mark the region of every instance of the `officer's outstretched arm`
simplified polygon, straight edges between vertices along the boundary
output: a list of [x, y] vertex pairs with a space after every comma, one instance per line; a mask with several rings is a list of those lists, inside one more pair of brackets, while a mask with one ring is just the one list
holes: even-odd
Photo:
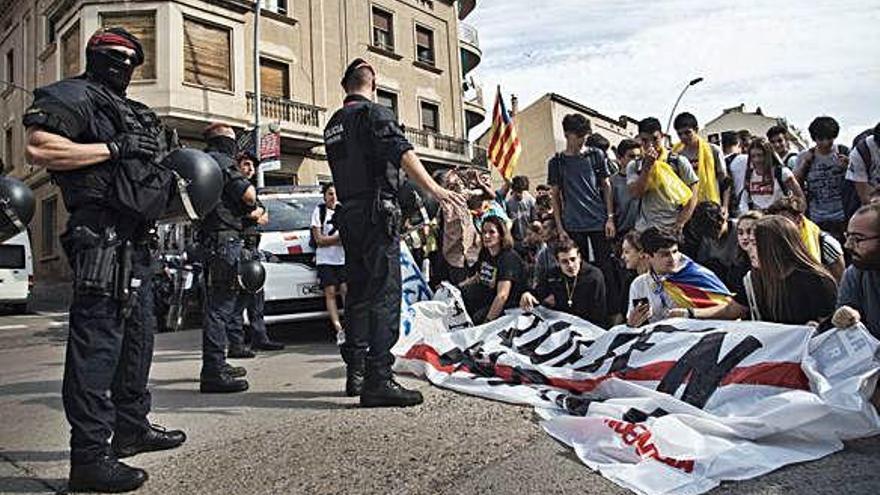
[[29, 163], [46, 168], [53, 171], [64, 171], [75, 170], [106, 161], [111, 158], [111, 153], [106, 143], [95, 143], [83, 144], [74, 142], [67, 138], [44, 130], [38, 127], [34, 126], [27, 129], [27, 135], [26, 158]]
[[410, 149], [401, 155], [401, 166], [409, 177], [413, 179], [422, 189], [428, 192], [437, 200], [443, 202], [450, 202], [459, 206], [464, 206], [465, 202], [464, 196], [458, 193], [445, 189], [438, 184], [429, 174], [414, 151]]

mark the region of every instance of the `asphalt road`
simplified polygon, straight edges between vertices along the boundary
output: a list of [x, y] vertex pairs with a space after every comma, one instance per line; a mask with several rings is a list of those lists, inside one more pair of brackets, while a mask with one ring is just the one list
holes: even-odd
[[[197, 330], [157, 336], [152, 382], [154, 423], [186, 430], [190, 439], [178, 450], [139, 455], [130, 463], [147, 469], [151, 478], [138, 493], [266, 493], [499, 494], [530, 493], [630, 494], [583, 466], [569, 449], [556, 443], [539, 428], [531, 409], [455, 394], [414, 379], [401, 380], [426, 394], [424, 406], [400, 410], [362, 410], [341, 392], [345, 372], [326, 324], [312, 323], [273, 328], [272, 333], [289, 344], [286, 350], [235, 363], [248, 367], [251, 391], [233, 395], [202, 395], [197, 392], [201, 337]], [[0, 493], [55, 493], [64, 491], [67, 474], [67, 426], [62, 412], [60, 393], [67, 317], [61, 312], [35, 315], [0, 315]], [[791, 466], [754, 480], [724, 484], [712, 494], [875, 493], [880, 489], [880, 437], [850, 443], [845, 451], [814, 462]]]

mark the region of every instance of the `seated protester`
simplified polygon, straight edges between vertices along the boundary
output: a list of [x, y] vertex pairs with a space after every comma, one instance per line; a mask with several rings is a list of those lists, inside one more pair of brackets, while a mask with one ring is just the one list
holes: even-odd
[[667, 317], [667, 312], [674, 308], [684, 308], [689, 311], [693, 308], [704, 308], [727, 304], [732, 295], [716, 275], [678, 252], [678, 236], [670, 230], [651, 227], [639, 236], [643, 249], [648, 258], [649, 271], [637, 277], [630, 286], [629, 295], [630, 304], [627, 315], [627, 326], [636, 327], [662, 320]]
[[574, 242], [568, 240], [558, 244], [554, 251], [559, 266], [549, 272], [547, 277], [538, 281], [537, 288], [532, 292], [525, 292], [520, 299], [520, 307], [529, 312], [538, 304], [552, 309], [571, 314], [604, 328], [608, 325], [605, 284], [602, 271], [588, 263], [584, 263], [578, 247]]
[[839, 283], [845, 269], [843, 250], [839, 242], [830, 234], [821, 230], [818, 226], [804, 216], [805, 203], [794, 197], [779, 199], [764, 211], [769, 215], [782, 215], [795, 223], [799, 230], [801, 237], [810, 255], [817, 261], [822, 263]]
[[555, 220], [552, 218], [547, 218], [541, 222], [541, 237], [544, 243], [544, 248], [539, 251], [537, 255], [534, 269], [528, 286], [532, 288], [537, 287], [537, 281], [546, 278], [547, 274], [553, 269], [557, 267], [555, 252], [555, 247], [559, 240], [559, 235]]
[[[660, 123], [656, 118], [650, 117], [638, 122], [639, 138], [642, 148], [642, 158], [631, 162], [627, 166], [627, 182], [631, 195], [639, 200], [638, 215], [634, 229], [643, 232], [651, 226], [670, 229], [680, 232], [689, 220], [697, 203], [697, 191], [699, 179], [688, 159], [680, 155], [669, 154], [663, 146], [664, 137]], [[670, 199], [669, 192], [671, 186], [677, 191], [689, 189], [690, 195], [677, 201]], [[660, 180], [662, 171], [671, 169], [672, 174], [662, 175], [666, 180]]]
[[[480, 236], [475, 226], [469, 209], [465, 206], [458, 206], [450, 202], [441, 202], [438, 217], [438, 225], [440, 245], [440, 253], [437, 259], [440, 263], [431, 263], [436, 271], [431, 277], [432, 280], [447, 280], [454, 284], [460, 283], [469, 277], [471, 267], [476, 263], [480, 249]], [[450, 190], [457, 192], [464, 192], [466, 187], [458, 171], [452, 170], [434, 174], [438, 183]]]
[[614, 200], [616, 235], [621, 238], [634, 228], [639, 212], [639, 200], [630, 193], [627, 182], [627, 167], [629, 163], [638, 160], [641, 156], [641, 145], [637, 141], [630, 139], [623, 139], [617, 147], [617, 155], [620, 166], [617, 173], [612, 174], [611, 179], [612, 191]]
[[849, 158], [849, 166], [845, 179], [852, 182], [862, 204], [868, 204], [872, 193], [877, 193], [880, 188], [880, 122], [866, 135], [861, 135], [855, 139]]
[[550, 197], [551, 193], [551, 187], [546, 184], [538, 184], [535, 189], [536, 189], [536, 201], [542, 197]]
[[542, 231], [541, 222], [533, 221], [529, 225], [521, 250], [518, 251], [521, 255], [529, 281], [533, 275], [538, 253], [546, 247], [541, 231]]
[[[628, 294], [633, 280], [639, 275], [646, 273], [649, 269], [647, 257], [644, 253], [639, 239], [640, 235], [637, 231], [633, 230], [625, 234], [621, 242], [618, 269], [618, 275], [620, 290], [616, 301], [609, 301], [609, 312], [613, 315], [626, 315], [629, 303]], [[621, 317], [618, 321], [612, 321], [612, 324], [619, 324], [625, 318]]]
[[474, 323], [478, 324], [491, 321], [500, 316], [505, 308], [512, 308], [517, 306], [526, 281], [522, 260], [513, 248], [513, 242], [505, 222], [497, 216], [490, 216], [483, 222], [482, 233], [483, 248], [480, 253], [476, 273], [460, 285], [465, 306]]
[[695, 261], [715, 273], [724, 282], [727, 287], [733, 287], [737, 284], [736, 271], [739, 247], [737, 241], [736, 220], [728, 219], [726, 215], [726, 209], [711, 201], [706, 201], [698, 204], [690, 223], [690, 227], [699, 240], [699, 247], [694, 257]]
[[728, 277], [733, 281], [727, 286], [735, 293], [740, 293], [744, 291], [743, 282], [743, 278], [752, 269], [750, 250], [754, 241], [754, 230], [755, 222], [764, 216], [762, 212], [758, 210], [751, 210], [742, 214], [736, 221], [737, 250], [736, 263]]
[[834, 316], [833, 323], [840, 328], [846, 328], [858, 321], [862, 322], [874, 336], [880, 338], [880, 203], [861, 207], [850, 219], [846, 234], [846, 248], [851, 253], [853, 265], [847, 268], [840, 286], [837, 303], [838, 309]]
[[551, 196], [549, 195], [538, 196], [536, 199], [536, 216], [538, 220], [542, 221], [546, 218], [553, 217], [554, 213]]
[[755, 221], [755, 240], [749, 247], [753, 268], [744, 279], [744, 291], [735, 295], [734, 300], [725, 305], [688, 311], [680, 310], [670, 311], [669, 316], [708, 319], [737, 319], [751, 316], [751, 320], [797, 325], [820, 324], [834, 313], [837, 296], [837, 286], [831, 274], [809, 254], [794, 223], [782, 216], [770, 215]]
[[769, 143], [763, 139], [755, 139], [748, 150], [747, 158], [735, 159], [731, 165], [731, 171], [733, 182], [733, 197], [732, 201], [737, 206], [733, 209], [738, 214], [749, 210], [764, 209], [768, 207], [775, 201], [790, 195], [803, 199], [803, 193], [792, 171], [786, 167], [777, 159], [777, 155]]

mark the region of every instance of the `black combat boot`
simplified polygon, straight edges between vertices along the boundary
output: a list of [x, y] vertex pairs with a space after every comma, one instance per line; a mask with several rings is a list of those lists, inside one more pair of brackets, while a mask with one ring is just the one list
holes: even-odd
[[186, 439], [186, 434], [180, 430], [173, 430], [169, 431], [157, 425], [150, 425], [149, 429], [145, 431], [133, 434], [129, 434], [122, 432], [115, 432], [111, 445], [114, 453], [119, 458], [126, 458], [144, 452], [156, 451], [172, 449], [177, 447], [184, 443]]
[[94, 463], [71, 465], [68, 487], [68, 492], [89, 492], [116, 493], [132, 491], [138, 489], [148, 478], [146, 471], [131, 467], [108, 456], [104, 456]]
[[279, 351], [284, 349], [285, 345], [281, 343], [270, 340], [265, 340], [267, 341], [254, 343], [252, 347], [257, 350], [270, 351]]
[[423, 403], [423, 395], [418, 391], [405, 389], [391, 378], [377, 379], [371, 379], [366, 381], [360, 396], [360, 403], [361, 407], [407, 407], [417, 405]]
[[240, 359], [248, 359], [253, 358], [257, 355], [248, 347], [243, 345], [239, 345], [235, 346], [230, 346], [227, 354], [227, 358]]
[[233, 378], [244, 378], [247, 374], [247, 370], [243, 367], [238, 366], [234, 366], [228, 363], [225, 363], [222, 368], [222, 372], [227, 374]]
[[346, 383], [345, 392], [348, 397], [355, 397], [361, 395], [363, 389], [365, 378], [365, 370], [363, 366], [348, 366], [346, 374]]
[[211, 376], [202, 376], [200, 382], [200, 389], [201, 393], [233, 393], [246, 391], [249, 387], [249, 383], [243, 379], [237, 379], [224, 372], [222, 372], [217, 375]]

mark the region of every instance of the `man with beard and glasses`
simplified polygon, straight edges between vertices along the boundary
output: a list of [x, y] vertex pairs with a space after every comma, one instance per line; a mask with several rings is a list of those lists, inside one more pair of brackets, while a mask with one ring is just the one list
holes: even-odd
[[[150, 232], [156, 221], [143, 207], [144, 195], [122, 195], [121, 191], [132, 191], [127, 172], [157, 172], [156, 164], [177, 145], [174, 133], [165, 127], [148, 107], [125, 96], [134, 69], [145, 61], [141, 41], [122, 28], [99, 29], [86, 44], [86, 73], [34, 90], [34, 101], [21, 120], [27, 131], [27, 162], [46, 168], [60, 189], [69, 218], [61, 242], [72, 268], [74, 293], [69, 312], [69, 328], [62, 393], [63, 408], [71, 427], [69, 491], [123, 492], [138, 489], [147, 479], [146, 471], [123, 464], [117, 460], [143, 452], [175, 448], [187, 439], [182, 430], [166, 431], [146, 419], [152, 405], [148, 384], [156, 322], [152, 307], [151, 277], [155, 259]], [[161, 189], [148, 204], [163, 203]]]
[[875, 337], [880, 337], [880, 204], [870, 204], [860, 208], [850, 220], [845, 234], [846, 238], [845, 248], [851, 253], [853, 265], [847, 269], [841, 282], [838, 297], [838, 308], [832, 320], [836, 327], [843, 328], [851, 326], [861, 320]]

